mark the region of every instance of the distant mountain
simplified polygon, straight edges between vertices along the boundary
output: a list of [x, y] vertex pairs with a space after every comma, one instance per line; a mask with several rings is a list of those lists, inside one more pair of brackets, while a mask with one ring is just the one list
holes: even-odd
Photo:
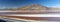
[[47, 10], [49, 8], [38, 4], [33, 4], [31, 5], [25, 6], [18, 8], [21, 10]]

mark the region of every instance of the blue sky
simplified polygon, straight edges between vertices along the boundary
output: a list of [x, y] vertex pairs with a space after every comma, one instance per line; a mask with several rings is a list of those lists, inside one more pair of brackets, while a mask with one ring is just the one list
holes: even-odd
[[60, 7], [60, 0], [0, 0], [0, 9], [5, 8], [15, 8], [27, 5], [32, 4], [40, 4], [44, 6], [53, 7]]

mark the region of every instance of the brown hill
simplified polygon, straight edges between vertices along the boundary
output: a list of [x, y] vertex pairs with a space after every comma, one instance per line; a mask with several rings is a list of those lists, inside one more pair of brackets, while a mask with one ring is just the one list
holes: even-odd
[[33, 5], [23, 6], [25, 7], [20, 7], [19, 10], [47, 10], [47, 7], [41, 5], [35, 4], [31, 4]]
[[33, 4], [31, 5], [25, 6], [18, 8], [18, 10], [27, 11], [33, 11], [31, 12], [27, 12], [30, 13], [36, 13], [47, 12], [47, 10], [48, 8], [44, 6], [37, 4]]

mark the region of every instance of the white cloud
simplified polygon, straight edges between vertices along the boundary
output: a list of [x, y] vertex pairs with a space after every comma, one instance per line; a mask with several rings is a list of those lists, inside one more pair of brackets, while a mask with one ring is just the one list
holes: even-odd
[[60, 6], [47, 6], [49, 7], [56, 8], [60, 8]]

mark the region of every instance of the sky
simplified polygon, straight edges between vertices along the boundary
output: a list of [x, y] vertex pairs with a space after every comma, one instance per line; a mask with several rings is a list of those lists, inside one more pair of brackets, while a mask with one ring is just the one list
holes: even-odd
[[37, 4], [49, 7], [60, 7], [60, 0], [0, 0], [0, 9], [7, 8], [15, 8], [20, 7], [31, 4]]

